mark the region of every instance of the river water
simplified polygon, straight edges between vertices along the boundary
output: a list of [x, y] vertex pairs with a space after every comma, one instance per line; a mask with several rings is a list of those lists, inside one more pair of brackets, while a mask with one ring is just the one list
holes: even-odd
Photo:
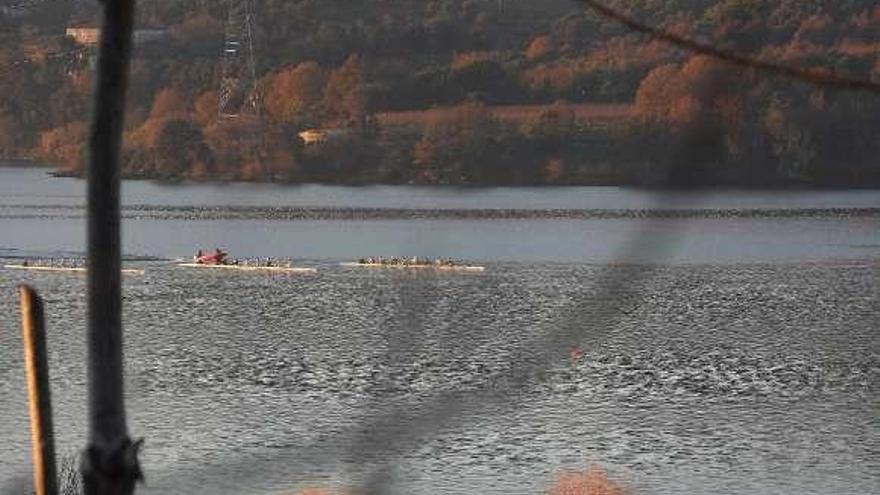
[[[880, 493], [880, 302], [880, 191], [655, 193], [611, 188], [457, 189], [244, 185], [162, 185], [134, 181], [124, 185], [124, 247], [127, 265], [147, 268], [146, 275], [125, 278], [127, 404], [132, 435], [147, 437], [143, 457], [148, 482], [140, 493], [282, 494], [308, 487], [352, 487], [393, 494], [541, 494], [560, 473], [597, 463], [637, 494], [700, 494], [867, 495]], [[21, 282], [33, 283], [46, 298], [55, 420], [60, 452], [71, 454], [85, 442], [84, 280], [76, 275], [0, 272], [0, 493], [17, 493], [29, 480], [28, 426], [15, 287]], [[84, 249], [83, 184], [73, 179], [51, 179], [40, 169], [0, 169], [0, 264], [31, 258], [81, 255]], [[218, 245], [238, 255], [290, 257], [319, 271], [306, 277], [205, 273], [177, 267], [173, 260]], [[406, 254], [473, 259], [488, 267], [481, 275], [359, 270], [338, 265], [357, 256]]]

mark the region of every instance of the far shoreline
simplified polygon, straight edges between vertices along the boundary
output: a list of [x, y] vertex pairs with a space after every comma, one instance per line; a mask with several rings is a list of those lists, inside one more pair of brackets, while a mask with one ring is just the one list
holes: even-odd
[[[732, 182], [670, 187], [659, 183], [597, 181], [593, 182], [547, 183], [543, 182], [527, 183], [509, 183], [505, 182], [487, 183], [453, 183], [437, 184], [412, 182], [360, 181], [306, 181], [300, 182], [285, 180], [256, 180], [215, 178], [211, 179], [169, 178], [123, 175], [122, 180], [133, 182], [151, 182], [168, 187], [179, 186], [210, 185], [218, 186], [251, 185], [270, 185], [279, 187], [320, 186], [330, 186], [354, 188], [366, 188], [379, 186], [392, 187], [397, 186], [430, 189], [450, 189], [471, 190], [504, 188], [511, 189], [541, 189], [590, 187], [611, 188], [651, 192], [702, 192], [795, 191], [880, 191], [880, 184], [875, 183], [855, 184], [813, 184], [806, 182], [775, 183], [762, 185]], [[0, 169], [28, 169], [43, 170], [51, 178], [86, 180], [83, 172], [63, 170], [52, 164], [29, 158], [0, 160]]]
[[6, 158], [0, 159], [0, 168], [31, 168], [53, 169], [57, 168], [53, 165], [37, 159], [26, 157], [22, 157], [18, 158]]
[[[262, 180], [226, 179], [219, 178], [209, 179], [174, 178], [170, 179], [144, 176], [123, 176], [122, 181], [152, 182], [160, 185], [173, 186], [211, 185], [219, 186], [231, 185], [269, 185], [281, 187], [318, 186], [331, 186], [355, 188], [365, 188], [379, 186], [391, 187], [396, 186], [430, 189], [458, 189], [469, 190], [502, 188], [515, 189], [542, 189], [594, 187], [663, 192], [673, 192], [776, 191], [859, 191], [880, 190], [880, 184], [870, 183], [857, 185], [851, 184], [813, 184], [805, 182], [777, 183], [760, 185], [731, 182], [701, 185], [675, 186], [634, 182], [611, 182], [549, 183], [542, 182], [528, 183], [452, 183], [438, 184], [409, 182], [361, 181], [305, 181], [301, 182], [269, 179]], [[50, 165], [40, 165], [32, 168], [47, 168], [52, 170], [46, 173], [54, 178], [71, 178], [85, 180], [84, 173], [59, 170]], [[28, 168], [28, 166], [20, 166], [17, 168]]]

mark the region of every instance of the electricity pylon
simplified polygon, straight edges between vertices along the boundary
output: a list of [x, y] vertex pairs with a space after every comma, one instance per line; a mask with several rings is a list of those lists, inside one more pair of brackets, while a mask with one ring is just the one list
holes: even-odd
[[222, 76], [219, 92], [219, 114], [221, 118], [234, 118], [243, 115], [259, 115], [259, 108], [256, 91], [257, 87], [253, 39], [254, 21], [252, 0], [230, 0], [226, 25], [222, 64]]

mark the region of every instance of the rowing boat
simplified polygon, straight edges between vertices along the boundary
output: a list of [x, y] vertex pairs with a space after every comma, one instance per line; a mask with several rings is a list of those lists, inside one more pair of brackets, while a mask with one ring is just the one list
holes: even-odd
[[418, 264], [400, 264], [345, 262], [340, 266], [353, 267], [376, 268], [418, 269], [449, 271], [485, 272], [485, 267], [481, 266], [467, 265], [452, 265]]
[[228, 264], [209, 264], [187, 263], [178, 264], [179, 267], [194, 268], [220, 269], [257, 272], [293, 273], [314, 273], [317, 271], [315, 268], [297, 267], [269, 266], [236, 265]]
[[[4, 265], [4, 269], [15, 270], [35, 271], [61, 273], [86, 273], [88, 268], [82, 267], [59, 267], [36, 265]], [[145, 275], [145, 269], [122, 269], [121, 273], [128, 275]]]

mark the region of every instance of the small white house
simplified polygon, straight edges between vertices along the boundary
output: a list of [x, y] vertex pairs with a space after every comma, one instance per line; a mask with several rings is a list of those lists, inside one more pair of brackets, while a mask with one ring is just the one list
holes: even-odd
[[[85, 46], [96, 46], [100, 41], [100, 35], [101, 29], [94, 27], [77, 27], [75, 28], [67, 28], [65, 34], [72, 39], [78, 44]], [[136, 29], [133, 33], [133, 40], [136, 45], [141, 45], [164, 40], [167, 34], [166, 30], [160, 29]]]
[[71, 38], [78, 44], [88, 46], [98, 45], [100, 38], [100, 28], [66, 28], [66, 36]]
[[311, 129], [300, 132], [298, 135], [305, 145], [320, 145], [343, 137], [347, 135], [349, 131], [342, 129]]

